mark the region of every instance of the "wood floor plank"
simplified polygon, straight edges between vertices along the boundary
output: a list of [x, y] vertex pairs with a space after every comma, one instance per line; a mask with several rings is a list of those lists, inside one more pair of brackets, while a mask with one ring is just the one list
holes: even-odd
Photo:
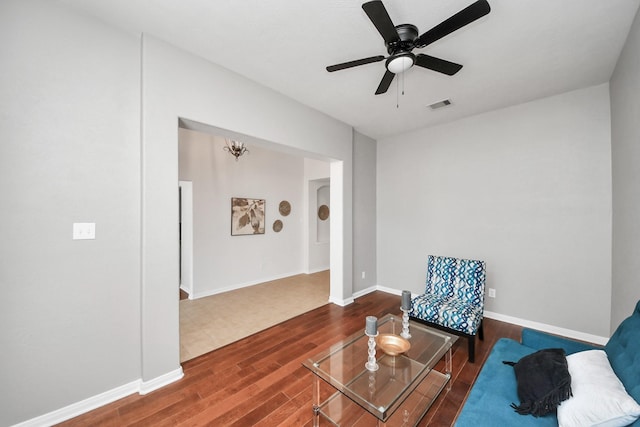
[[[313, 374], [302, 366], [302, 362], [346, 337], [363, 329], [366, 315], [381, 317], [387, 313], [400, 314], [400, 297], [380, 292], [374, 292], [357, 299], [346, 307], [328, 304], [241, 340], [183, 363], [184, 379], [146, 395], [132, 395], [62, 423], [61, 426], [97, 426], [101, 427], [122, 426], [268, 426], [312, 426], [312, 390]], [[467, 341], [460, 338], [453, 347], [451, 388], [443, 390], [418, 426], [451, 426], [494, 343], [501, 337], [519, 338], [522, 328], [490, 319], [485, 319], [485, 341], [476, 340], [476, 363], [468, 363]], [[358, 417], [358, 423], [365, 423], [372, 418]], [[442, 360], [435, 369], [445, 371]], [[323, 396], [331, 391], [322, 389]]]

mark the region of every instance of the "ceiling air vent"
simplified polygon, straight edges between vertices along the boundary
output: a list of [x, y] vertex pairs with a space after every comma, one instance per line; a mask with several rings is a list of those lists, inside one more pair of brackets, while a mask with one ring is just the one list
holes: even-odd
[[451, 101], [449, 99], [445, 99], [445, 100], [434, 103], [428, 106], [433, 110], [439, 109], [450, 105], [451, 105]]

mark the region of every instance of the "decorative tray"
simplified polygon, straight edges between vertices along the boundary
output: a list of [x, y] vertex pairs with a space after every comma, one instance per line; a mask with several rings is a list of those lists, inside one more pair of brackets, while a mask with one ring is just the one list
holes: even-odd
[[382, 349], [385, 354], [392, 356], [396, 356], [405, 352], [409, 350], [411, 346], [410, 342], [404, 338], [398, 335], [392, 334], [379, 334], [376, 339], [377, 345]]

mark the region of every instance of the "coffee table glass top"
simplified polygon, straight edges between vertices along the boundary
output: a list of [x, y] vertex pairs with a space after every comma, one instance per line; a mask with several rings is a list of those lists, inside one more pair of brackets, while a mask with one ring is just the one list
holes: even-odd
[[[364, 318], [363, 330], [335, 344], [327, 350], [304, 362], [303, 365], [343, 394], [381, 420], [386, 420], [404, 400], [420, 383], [457, 340], [456, 336], [410, 321], [409, 326], [411, 348], [406, 352], [397, 356], [389, 356], [376, 346], [377, 371], [370, 371], [364, 366], [368, 359], [368, 337], [364, 332]], [[378, 320], [378, 334], [398, 334], [402, 333], [402, 318], [388, 314]]]

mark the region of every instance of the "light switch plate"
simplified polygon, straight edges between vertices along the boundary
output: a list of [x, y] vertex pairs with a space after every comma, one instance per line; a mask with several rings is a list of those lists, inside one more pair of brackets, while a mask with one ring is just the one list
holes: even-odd
[[73, 223], [73, 240], [80, 240], [95, 239], [95, 223]]

